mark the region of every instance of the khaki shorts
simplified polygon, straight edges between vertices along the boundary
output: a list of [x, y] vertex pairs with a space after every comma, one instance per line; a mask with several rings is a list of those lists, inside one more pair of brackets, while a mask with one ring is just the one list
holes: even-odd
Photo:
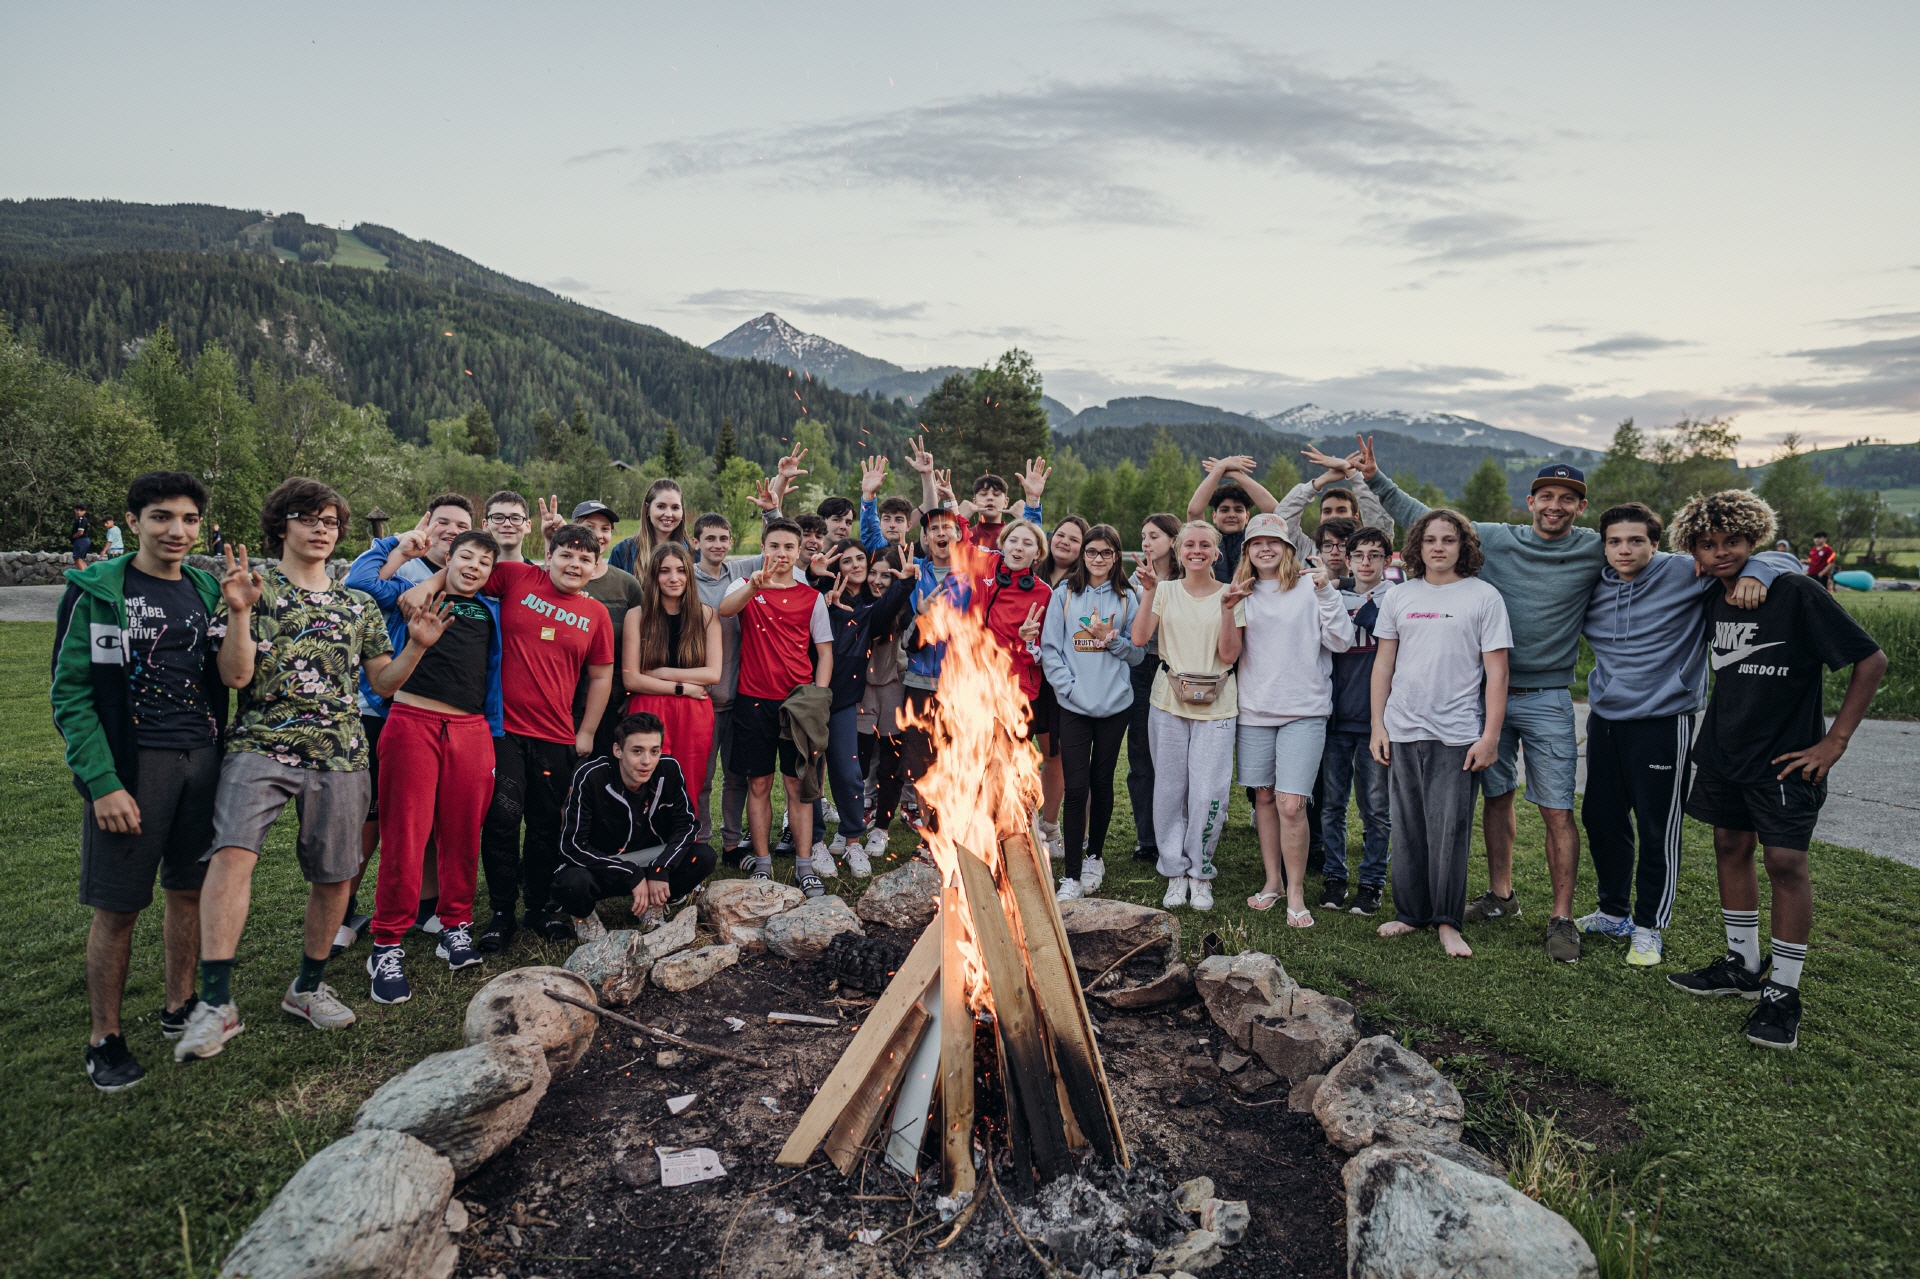
[[267, 834], [291, 799], [299, 816], [297, 853], [304, 878], [311, 883], [336, 883], [352, 879], [360, 871], [360, 839], [371, 801], [371, 773], [367, 770], [331, 771], [293, 767], [251, 752], [233, 751], [223, 761], [215, 806], [213, 850], [232, 846], [261, 854]]

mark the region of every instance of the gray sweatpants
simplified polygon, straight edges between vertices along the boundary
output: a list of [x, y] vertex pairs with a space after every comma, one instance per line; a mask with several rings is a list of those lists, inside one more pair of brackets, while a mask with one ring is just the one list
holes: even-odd
[[1392, 741], [1390, 766], [1391, 878], [1396, 919], [1417, 928], [1447, 924], [1459, 929], [1465, 911], [1476, 775], [1464, 767], [1469, 746], [1451, 746], [1435, 740]]
[[706, 776], [707, 793], [695, 798], [699, 813], [699, 823], [696, 838], [700, 843], [710, 843], [712, 835], [711, 792], [717, 781], [721, 787], [722, 849], [729, 850], [748, 842], [744, 833], [743, 814], [747, 791], [746, 779], [723, 766], [730, 757], [731, 727], [731, 705], [714, 711], [715, 727]]
[[1154, 768], [1153, 823], [1159, 853], [1156, 870], [1165, 877], [1187, 876], [1211, 881], [1217, 875], [1212, 858], [1225, 825], [1232, 778], [1237, 719], [1193, 720], [1154, 707], [1149, 711], [1148, 736]]

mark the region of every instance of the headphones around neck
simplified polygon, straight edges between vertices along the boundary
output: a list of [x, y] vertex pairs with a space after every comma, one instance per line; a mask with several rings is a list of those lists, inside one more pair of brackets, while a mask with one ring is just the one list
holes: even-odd
[[1002, 563], [995, 573], [995, 583], [1002, 588], [1017, 585], [1021, 591], [1032, 591], [1036, 584], [1036, 577], [1031, 569], [1022, 571], [1017, 576]]

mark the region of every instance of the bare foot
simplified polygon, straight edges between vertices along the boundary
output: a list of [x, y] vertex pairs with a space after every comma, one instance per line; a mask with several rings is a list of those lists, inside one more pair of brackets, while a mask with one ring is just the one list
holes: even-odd
[[1377, 930], [1378, 935], [1382, 937], [1392, 937], [1404, 935], [1417, 931], [1413, 926], [1398, 920], [1392, 920], [1380, 925]]
[[1441, 925], [1437, 930], [1445, 952], [1450, 957], [1471, 957], [1473, 953], [1458, 930], [1446, 925]]

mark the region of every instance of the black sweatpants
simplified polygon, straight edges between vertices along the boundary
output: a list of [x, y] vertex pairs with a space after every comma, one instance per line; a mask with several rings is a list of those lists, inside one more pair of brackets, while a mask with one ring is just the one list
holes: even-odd
[[1398, 921], [1419, 928], [1447, 924], [1460, 929], [1467, 900], [1467, 882], [1477, 776], [1464, 768], [1469, 746], [1453, 746], [1434, 740], [1391, 742], [1390, 788], [1392, 897]]
[[859, 735], [859, 759], [863, 776], [875, 779], [875, 797], [869, 825], [874, 829], [886, 830], [897, 813], [906, 778], [905, 767], [902, 754], [903, 737], [898, 729], [892, 735], [876, 733]]
[[1063, 705], [1058, 708], [1058, 728], [1064, 784], [1061, 830], [1066, 850], [1064, 876], [1078, 880], [1084, 864], [1083, 837], [1092, 855], [1103, 858], [1115, 799], [1114, 776], [1122, 743], [1132, 721], [1131, 709], [1105, 717], [1082, 716]]
[[1130, 671], [1134, 700], [1128, 713], [1127, 748], [1129, 767], [1126, 780], [1136, 827], [1136, 845], [1150, 855], [1145, 860], [1157, 860], [1157, 837], [1153, 824], [1154, 768], [1150, 746], [1148, 728], [1152, 685], [1160, 666], [1158, 658], [1150, 654]]
[[[551, 904], [575, 919], [584, 918], [599, 900], [612, 897], [629, 898], [645, 873], [645, 868], [623, 863], [616, 866], [582, 866], [569, 863], [560, 867], [552, 877], [550, 895]], [[667, 879], [671, 897], [675, 899], [685, 896], [706, 879], [716, 866], [716, 855], [711, 845], [696, 843], [691, 846], [691, 855], [670, 870]]]
[[[522, 898], [535, 910], [544, 907], [558, 862], [562, 817], [572, 774], [578, 760], [573, 744], [552, 743], [509, 732], [493, 739], [495, 751], [494, 793], [481, 833], [481, 859], [491, 907], [496, 912], [511, 912]], [[524, 845], [520, 832], [524, 818]]]
[[1609, 720], [1591, 713], [1588, 720], [1588, 770], [1582, 817], [1596, 873], [1600, 910], [1615, 917], [1631, 915], [1637, 927], [1665, 930], [1670, 922], [1680, 860], [1682, 817], [1693, 728], [1690, 714], [1631, 720]]

